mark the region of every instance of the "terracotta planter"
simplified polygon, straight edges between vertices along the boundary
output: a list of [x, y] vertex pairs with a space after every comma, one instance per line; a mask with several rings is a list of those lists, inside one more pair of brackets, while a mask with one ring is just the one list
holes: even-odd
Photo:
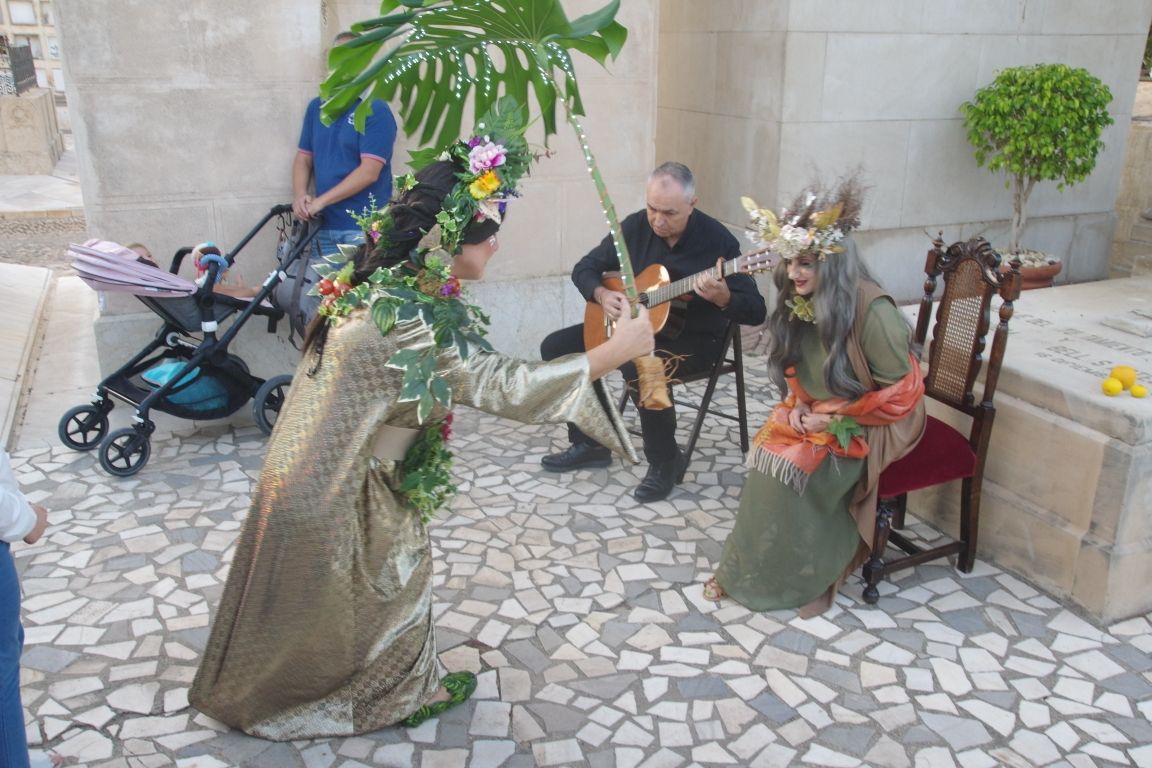
[[[1036, 266], [1024, 266], [1020, 267], [1021, 281], [1021, 288], [1025, 290], [1052, 287], [1054, 277], [1062, 270], [1062, 262]], [[1005, 262], [1001, 267], [1001, 271], [1006, 271], [1008, 267]]]

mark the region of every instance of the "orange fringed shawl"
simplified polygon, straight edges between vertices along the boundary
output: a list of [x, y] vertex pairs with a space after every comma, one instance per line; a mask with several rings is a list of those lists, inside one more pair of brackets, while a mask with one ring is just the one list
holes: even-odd
[[923, 379], [918, 360], [910, 354], [910, 371], [901, 379], [888, 387], [867, 392], [857, 399], [835, 398], [816, 401], [804, 389], [790, 368], [785, 374], [790, 393], [774, 410], [765, 424], [754, 437], [748, 459], [748, 465], [790, 486], [799, 494], [803, 493], [808, 480], [828, 455], [862, 459], [869, 454], [869, 446], [862, 436], [854, 436], [845, 449], [830, 431], [803, 433], [795, 431], [789, 423], [789, 413], [797, 402], [807, 403], [815, 413], [853, 417], [861, 426], [882, 426], [904, 419], [920, 403], [924, 390]]

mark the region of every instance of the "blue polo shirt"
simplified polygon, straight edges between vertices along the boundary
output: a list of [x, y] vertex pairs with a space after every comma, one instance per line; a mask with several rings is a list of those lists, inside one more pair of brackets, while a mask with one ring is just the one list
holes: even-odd
[[383, 207], [390, 199], [392, 192], [392, 154], [397, 131], [396, 121], [388, 105], [380, 100], [372, 100], [372, 113], [367, 119], [364, 134], [355, 129], [353, 113], [359, 100], [343, 115], [327, 127], [320, 120], [320, 98], [315, 98], [308, 105], [302, 128], [298, 147], [299, 151], [312, 156], [316, 196], [321, 195], [339, 183], [361, 163], [362, 157], [380, 161], [385, 166], [376, 182], [352, 197], [332, 204], [323, 210], [322, 230], [353, 230], [359, 228], [348, 211], [359, 213], [369, 206], [369, 195], [373, 196], [378, 207]]

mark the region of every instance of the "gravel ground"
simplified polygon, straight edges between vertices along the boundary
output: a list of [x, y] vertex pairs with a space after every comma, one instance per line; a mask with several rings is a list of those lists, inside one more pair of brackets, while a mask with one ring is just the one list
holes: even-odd
[[67, 254], [67, 245], [72, 242], [83, 242], [88, 239], [85, 219], [81, 217], [0, 219], [0, 262], [45, 267], [64, 274], [71, 273], [70, 259]]

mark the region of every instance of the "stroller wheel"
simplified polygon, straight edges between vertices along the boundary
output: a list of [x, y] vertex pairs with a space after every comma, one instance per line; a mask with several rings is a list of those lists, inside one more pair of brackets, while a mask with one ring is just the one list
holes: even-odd
[[139, 471], [150, 459], [150, 442], [148, 437], [130, 427], [114, 431], [104, 441], [100, 450], [99, 461], [104, 470], [113, 475], [121, 477], [128, 477]]
[[109, 424], [107, 411], [90, 404], [73, 407], [63, 416], [58, 426], [58, 435], [63, 443], [74, 450], [87, 451], [96, 447], [107, 433]]
[[266, 435], [270, 435], [277, 420], [278, 415], [292, 381], [292, 376], [286, 374], [273, 377], [262, 384], [254, 397], [253, 412], [255, 422]]

